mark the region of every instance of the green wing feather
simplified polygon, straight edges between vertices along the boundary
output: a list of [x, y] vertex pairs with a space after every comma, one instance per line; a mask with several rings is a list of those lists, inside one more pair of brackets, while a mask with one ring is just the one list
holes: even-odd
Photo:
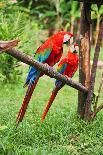
[[[58, 71], [61, 75], [62, 74], [64, 73], [66, 69], [68, 64], [65, 62], [61, 64], [60, 63], [57, 69], [57, 73]], [[58, 80], [57, 79], [55, 83], [56, 87], [61, 85], [62, 83], [62, 82]]]
[[44, 51], [36, 52], [35, 57], [36, 60], [40, 62], [43, 62], [49, 57], [52, 50], [52, 48], [45, 48], [47, 49], [42, 50]]
[[57, 69], [57, 73], [58, 72], [61, 74], [63, 74], [66, 69], [67, 65], [67, 63], [62, 63], [64, 64], [59, 65]]

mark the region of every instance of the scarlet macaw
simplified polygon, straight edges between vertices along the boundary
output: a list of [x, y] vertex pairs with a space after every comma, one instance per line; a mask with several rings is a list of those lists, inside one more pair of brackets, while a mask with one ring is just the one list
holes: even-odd
[[[61, 74], [66, 76], [70, 78], [72, 78], [74, 74], [77, 70], [78, 66], [78, 59], [79, 61], [77, 53], [78, 48], [78, 44], [74, 44], [72, 48], [71, 49], [71, 50], [69, 48], [68, 55], [60, 61], [57, 68], [57, 72], [61, 73]], [[61, 81], [57, 80], [56, 80], [55, 84], [55, 88], [53, 90], [49, 100], [44, 111], [42, 115], [41, 119], [43, 122], [45, 118], [47, 114], [47, 113], [49, 110], [49, 109], [51, 106], [58, 92], [64, 85]], [[72, 52], [70, 51], [72, 50]]]
[[[61, 31], [57, 33], [52, 36], [43, 43], [37, 50], [34, 56], [36, 60], [42, 63], [45, 63], [49, 65], [50, 66], [54, 66], [60, 59], [62, 55], [63, 51], [63, 44], [69, 43], [71, 38], [73, 37], [73, 34], [69, 33], [70, 32]], [[17, 125], [22, 121], [24, 116], [29, 102], [33, 92], [39, 79], [43, 74], [42, 72], [33, 67], [30, 67], [28, 75], [26, 79], [25, 85], [23, 86], [27, 86], [28, 85], [27, 91], [25, 96], [21, 107], [18, 114], [16, 121]]]

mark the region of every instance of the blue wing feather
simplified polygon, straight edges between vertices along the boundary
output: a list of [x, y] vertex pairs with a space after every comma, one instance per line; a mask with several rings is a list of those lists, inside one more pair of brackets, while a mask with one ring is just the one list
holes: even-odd
[[43, 52], [37, 53], [36, 52], [35, 58], [37, 61], [42, 62], [43, 62], [49, 57], [52, 50], [52, 48], [47, 48], [49, 49], [45, 49]]
[[67, 65], [67, 63], [64, 63], [64, 64], [60, 66], [61, 67], [56, 70], [61, 74], [63, 74], [66, 69]]
[[[29, 82], [33, 81], [32, 82], [36, 80], [39, 76], [40, 75], [40, 71], [39, 71], [34, 67], [31, 66], [29, 70], [28, 76], [27, 76], [25, 84], [26, 86]], [[36, 52], [35, 58], [36, 60], [43, 63], [44, 61], [45, 63], [45, 61], [49, 56], [52, 50], [51, 48], [47, 48], [49, 49], [45, 49], [43, 52], [37, 53]]]
[[[57, 68], [57, 72], [60, 72], [58, 73], [63, 74], [65, 71], [67, 67], [67, 63], [64, 63], [64, 64]], [[55, 85], [58, 86], [62, 84], [62, 82], [58, 80], [56, 80]]]

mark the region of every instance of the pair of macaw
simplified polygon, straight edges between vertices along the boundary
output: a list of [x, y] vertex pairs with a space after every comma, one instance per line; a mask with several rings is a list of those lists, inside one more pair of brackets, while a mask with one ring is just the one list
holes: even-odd
[[[62, 55], [63, 51], [63, 44], [71, 43], [70, 42], [70, 40], [73, 36], [73, 34], [64, 31], [60, 31], [52, 36], [43, 43], [37, 50], [34, 56], [35, 56], [35, 59], [40, 62], [45, 64], [45, 63], [49, 65], [50, 66], [54, 66], [60, 59]], [[16, 120], [17, 125], [22, 121], [24, 116], [29, 102], [33, 92], [40, 77], [43, 76], [43, 73], [35, 68], [34, 67], [30, 67], [28, 75], [24, 86], [26, 86], [28, 85], [27, 91], [25, 96], [21, 107]], [[76, 43], [72, 48], [71, 51], [69, 48], [68, 55], [64, 58], [62, 59], [58, 65], [57, 71], [62, 74], [67, 76], [68, 77], [72, 77], [76, 71], [78, 67], [78, 56], [76, 53], [78, 46]], [[50, 99], [42, 116], [42, 121], [44, 120], [47, 113], [50, 107], [58, 92], [64, 85], [61, 81], [56, 80], [54, 89], [52, 92]]]

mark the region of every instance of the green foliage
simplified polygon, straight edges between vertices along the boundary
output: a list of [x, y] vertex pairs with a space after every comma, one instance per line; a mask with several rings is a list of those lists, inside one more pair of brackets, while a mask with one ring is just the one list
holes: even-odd
[[71, 1], [71, 9], [70, 13], [71, 17], [74, 17], [75, 19], [80, 17], [80, 8], [78, 6], [78, 2], [76, 1]]
[[[39, 25], [40, 23], [43, 27], [44, 28], [48, 28], [50, 29], [51, 27], [55, 29], [59, 29], [57, 28], [58, 26], [59, 28], [60, 29], [65, 27], [66, 23], [69, 27], [71, 23], [72, 22], [71, 19], [71, 15], [74, 19], [78, 19], [76, 18], [80, 17], [80, 11], [78, 2], [70, 1], [67, 2], [66, 0], [52, 0], [50, 1], [48, 0], [46, 4], [41, 3], [41, 4], [33, 8], [31, 8], [31, 13], [33, 13], [39, 17]], [[68, 24], [69, 22], [70, 24]]]
[[38, 20], [39, 18], [38, 23], [43, 29], [46, 29], [52, 26], [54, 27], [55, 23], [56, 15], [57, 15], [54, 5], [51, 5], [51, 1], [47, 1], [49, 2], [45, 4], [42, 3], [39, 5], [31, 9], [31, 14], [34, 14], [35, 18], [36, 16]]
[[5, 55], [0, 56], [0, 73], [1, 71], [0, 77], [0, 81], [9, 82], [14, 82], [12, 83], [16, 82], [17, 79], [18, 81], [20, 74], [21, 76], [21, 70], [20, 72], [18, 66], [17, 68], [18, 64], [18, 61], [14, 59], [10, 56], [5, 54]]
[[0, 19], [0, 39], [4, 40], [8, 40], [16, 38], [21, 36], [23, 33], [25, 25], [23, 18], [23, 14], [19, 12], [17, 12], [11, 15], [9, 13], [6, 17], [5, 14], [2, 12]]
[[[11, 40], [19, 37], [20, 38], [21, 38], [23, 33], [24, 33], [25, 27], [25, 22], [26, 20], [24, 14], [20, 12], [20, 11], [17, 5], [11, 4], [10, 3], [10, 2], [5, 1], [3, 2], [2, 3], [2, 7], [0, 9], [1, 13], [0, 14], [0, 40]], [[0, 77], [0, 81], [6, 81], [4, 82], [10, 81], [8, 82], [12, 81], [12, 82], [16, 81], [16, 79], [20, 78], [17, 76], [15, 76], [20, 74], [20, 72], [17, 67], [18, 61], [16, 60], [12, 57], [11, 56], [2, 54], [1, 56], [0, 54], [0, 73], [1, 71]]]
[[91, 8], [92, 9], [91, 14], [91, 18], [94, 19], [100, 18], [103, 14], [103, 5], [102, 5], [98, 8], [96, 4], [93, 4]]
[[[76, 25], [76, 23], [77, 21], [80, 17], [80, 8], [78, 2], [76, 1], [71, 0], [69, 3], [69, 13], [70, 11], [69, 15], [68, 19], [69, 18], [68, 22], [65, 27], [66, 31], [68, 28], [69, 27], [71, 26], [69, 25], [73, 26], [73, 30], [75, 26], [76, 26], [76, 32], [77, 30], [78, 24]], [[72, 33], [74, 33], [73, 31]], [[75, 24], [74, 25], [74, 23], [75, 23]]]

